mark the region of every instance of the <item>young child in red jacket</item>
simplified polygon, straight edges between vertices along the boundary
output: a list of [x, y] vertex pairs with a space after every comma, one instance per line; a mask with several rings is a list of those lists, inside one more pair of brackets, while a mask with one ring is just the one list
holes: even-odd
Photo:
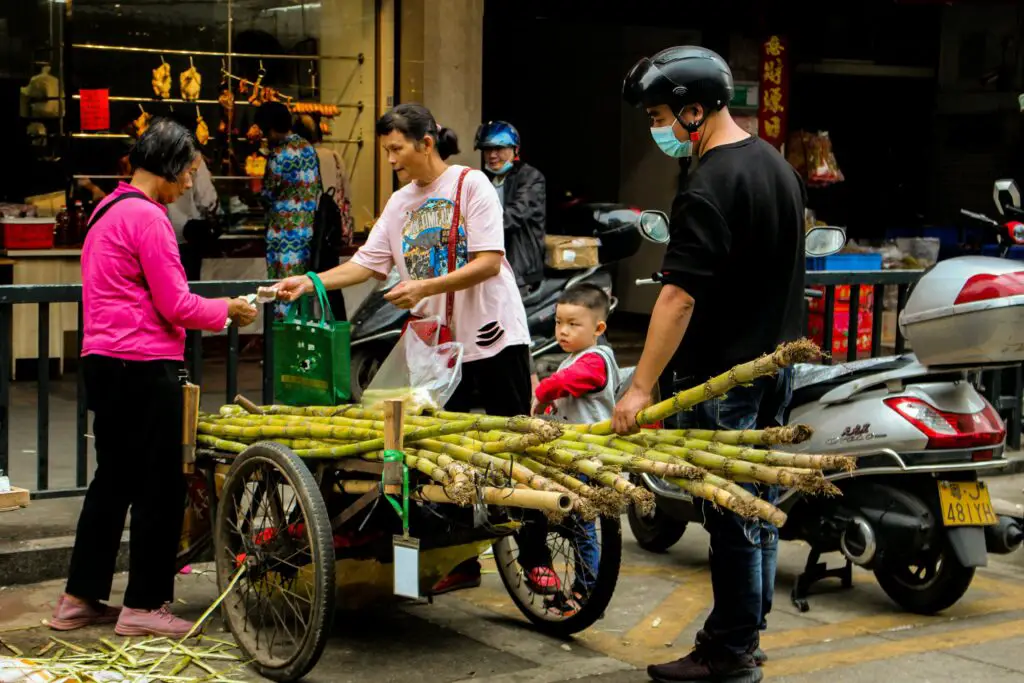
[[[612, 348], [597, 343], [607, 328], [610, 300], [604, 290], [584, 283], [566, 290], [559, 299], [555, 320], [556, 338], [563, 351], [569, 354], [554, 374], [540, 382], [535, 392], [534, 415], [542, 414], [571, 424], [590, 424], [608, 419], [612, 416], [618, 392], [623, 383]], [[596, 584], [600, 556], [595, 521], [585, 521], [577, 514], [572, 514], [561, 524], [573, 547], [575, 574], [570, 597], [564, 597], [560, 579], [554, 570], [547, 542], [548, 525], [539, 515], [529, 521], [518, 534], [519, 560], [531, 589], [538, 593], [551, 596], [549, 609], [560, 611], [563, 616], [570, 616], [579, 611]], [[576, 475], [585, 481], [585, 475]]]

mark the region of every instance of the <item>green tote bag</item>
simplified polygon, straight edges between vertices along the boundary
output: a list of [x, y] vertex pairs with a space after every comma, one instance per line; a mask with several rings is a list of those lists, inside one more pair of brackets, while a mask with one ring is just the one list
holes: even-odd
[[293, 406], [326, 405], [333, 406], [350, 400], [350, 323], [334, 320], [322, 281], [314, 272], [306, 273], [312, 280], [321, 311], [321, 320], [314, 320], [312, 309], [312, 297], [304, 297], [291, 306], [285, 320], [272, 323], [275, 402]]

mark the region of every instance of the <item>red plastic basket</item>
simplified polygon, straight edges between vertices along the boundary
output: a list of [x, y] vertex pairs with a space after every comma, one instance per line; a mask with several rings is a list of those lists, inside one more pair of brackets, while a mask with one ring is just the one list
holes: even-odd
[[52, 249], [54, 246], [55, 218], [8, 218], [0, 220], [0, 242], [5, 250]]

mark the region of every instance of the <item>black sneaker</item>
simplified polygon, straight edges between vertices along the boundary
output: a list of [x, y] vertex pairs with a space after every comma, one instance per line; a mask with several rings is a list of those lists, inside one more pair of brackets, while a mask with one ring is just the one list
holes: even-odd
[[696, 683], [758, 683], [763, 680], [763, 673], [757, 666], [751, 656], [735, 657], [711, 657], [696, 649], [687, 656], [670, 663], [648, 666], [647, 671], [650, 678], [657, 683], [691, 682]]

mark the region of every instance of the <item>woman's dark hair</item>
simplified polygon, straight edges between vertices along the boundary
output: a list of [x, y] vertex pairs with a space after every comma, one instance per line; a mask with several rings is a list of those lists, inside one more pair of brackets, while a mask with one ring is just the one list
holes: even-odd
[[377, 122], [375, 128], [376, 135], [381, 136], [397, 131], [401, 133], [409, 140], [418, 144], [426, 137], [433, 137], [439, 155], [443, 160], [459, 152], [458, 137], [451, 129], [439, 126], [430, 111], [423, 105], [416, 103], [404, 103], [396, 106], [386, 112]]
[[166, 118], [155, 118], [129, 151], [129, 164], [134, 169], [142, 169], [159, 176], [170, 182], [176, 182], [183, 172], [189, 169], [198, 154], [195, 141], [190, 130], [178, 123]]
[[284, 134], [291, 132], [292, 128], [292, 115], [287, 106], [279, 102], [265, 102], [257, 108], [255, 115], [254, 122], [265, 134], [271, 131]]

